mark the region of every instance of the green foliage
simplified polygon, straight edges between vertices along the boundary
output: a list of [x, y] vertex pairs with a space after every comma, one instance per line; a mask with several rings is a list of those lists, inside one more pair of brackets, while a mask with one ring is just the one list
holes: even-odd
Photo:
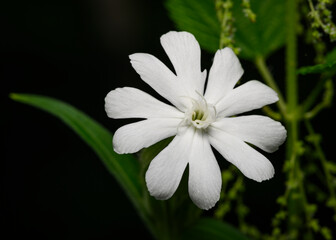
[[241, 10], [241, 6], [238, 4], [234, 4], [233, 13], [235, 20], [234, 24], [236, 29], [235, 36], [235, 44], [241, 49], [240, 56], [246, 59], [252, 60], [259, 56], [267, 57], [274, 51], [283, 46], [285, 42], [285, 33], [286, 27], [284, 23], [286, 14], [285, 9], [285, 5], [283, 1], [275, 0], [259, 1], [261, 0], [250, 0], [251, 10], [256, 14], [256, 21], [252, 22], [247, 18]]
[[11, 94], [10, 96], [13, 100], [30, 105], [45, 111], [59, 118], [81, 137], [98, 155], [111, 173], [118, 181], [135, 204], [138, 204], [138, 202], [141, 197], [141, 186], [139, 183], [139, 165], [135, 158], [131, 155], [119, 155], [113, 151], [112, 144], [112, 136], [110, 132], [101, 125], [82, 112], [78, 110], [70, 105], [59, 100], [43, 96], [28, 94]]
[[242, 10], [245, 16], [249, 18], [248, 19], [252, 22], [255, 22], [256, 20], [256, 15], [251, 9], [250, 0], [243, 0], [241, 6], [242, 6]]
[[[261, 234], [254, 228], [245, 222], [248, 208], [242, 203], [241, 197], [245, 184], [239, 184], [239, 179], [232, 178], [232, 172], [225, 170], [222, 175], [223, 182], [221, 198], [213, 216], [219, 219], [223, 219], [227, 213], [235, 209], [241, 231], [260, 239], [261, 235], [265, 239], [296, 239], [300, 236], [311, 240], [316, 234], [322, 236], [326, 239], [332, 238], [332, 232], [327, 227], [321, 226], [317, 217], [319, 210], [315, 201], [326, 203], [327, 195], [335, 196], [333, 183], [332, 168], [325, 167], [331, 162], [326, 160], [317, 140], [310, 134], [306, 141], [300, 137], [298, 131], [300, 122], [304, 119], [308, 120], [314, 117], [323, 109], [331, 105], [333, 96], [333, 83], [328, 79], [336, 73], [336, 49], [325, 56], [324, 52], [327, 45], [314, 43], [319, 58], [323, 64], [296, 69], [297, 61], [297, 46], [296, 46], [300, 13], [298, 1], [259, 0], [244, 0], [240, 1], [224, 0], [203, 1], [181, 0], [167, 0], [167, 6], [170, 14], [179, 29], [193, 33], [200, 42], [201, 47], [211, 52], [223, 47], [228, 46], [236, 50], [239, 48], [240, 57], [253, 61], [267, 84], [277, 92], [280, 100], [277, 104], [280, 112], [266, 111], [272, 117], [286, 121], [288, 131], [287, 154], [283, 169], [286, 175], [285, 186], [285, 191], [277, 200], [279, 207], [272, 221], [273, 227], [270, 235]], [[267, 58], [276, 50], [287, 43], [286, 58], [286, 93], [287, 99], [284, 98], [272, 74], [268, 69], [266, 63]], [[305, 75], [314, 73], [322, 76], [314, 89], [304, 102], [299, 104], [297, 74]], [[309, 184], [308, 177], [314, 178], [324, 174], [327, 181], [329, 193], [325, 193], [317, 185]], [[301, 166], [299, 160], [309, 157], [313, 160], [321, 160], [323, 169], [315, 162], [310, 162]], [[306, 191], [313, 192], [313, 200], [308, 196]], [[335, 210], [332, 199], [327, 205]], [[299, 229], [308, 229], [306, 233], [301, 233]], [[315, 102], [322, 96], [322, 100], [319, 104]], [[325, 16], [330, 16], [330, 12], [325, 12]], [[306, 166], [310, 167], [310, 172], [306, 171]], [[199, 9], [201, 4], [204, 9]], [[232, 207], [235, 202], [236, 208]], [[310, 4], [306, 3], [308, 9]]]
[[59, 100], [43, 96], [27, 94], [11, 94], [10, 96], [13, 100], [36, 107], [49, 113], [60, 119], [81, 137], [96, 153], [105, 165], [108, 170], [115, 178], [119, 183], [145, 222], [148, 222], [147, 214], [142, 199], [142, 188], [139, 174], [140, 170], [139, 162], [131, 155], [120, 155], [114, 152], [112, 146], [112, 134], [101, 125], [79, 110], [70, 105]]
[[204, 0], [200, 1], [190, 0], [169, 0], [165, 3], [167, 8], [170, 16], [180, 30], [191, 32], [196, 38], [199, 42], [202, 48], [203, 48], [210, 52], [214, 52], [218, 49], [219, 45], [220, 30], [220, 26], [216, 16], [215, 5], [215, 0]]
[[335, 71], [336, 69], [336, 61], [332, 61], [321, 64], [320, 64], [312, 66], [301, 67], [301, 68], [297, 70], [297, 73], [303, 75], [319, 73], [323, 73], [329, 71]]
[[332, 12], [330, 9], [332, 1], [326, 0], [319, 0], [315, 1], [316, 3], [317, 4], [313, 3], [313, 0], [308, 0], [310, 9], [309, 15], [308, 15], [311, 19], [311, 27], [313, 30], [313, 36], [316, 40], [320, 40], [322, 35], [321, 31], [320, 33], [320, 28], [322, 29], [325, 34], [329, 35], [331, 41], [335, 41], [336, 39], [336, 28], [335, 24], [332, 20]]
[[219, 219], [224, 219], [225, 216], [232, 208], [233, 203], [238, 200], [244, 189], [242, 176], [240, 175], [236, 176], [237, 170], [235, 167], [231, 166], [227, 169], [222, 171], [222, 189], [220, 198], [218, 206], [216, 210], [215, 211], [214, 216]]
[[215, 3], [215, 7], [217, 15], [217, 17], [220, 27], [219, 48], [221, 49], [225, 47], [230, 47], [237, 54], [239, 53], [240, 49], [235, 47], [234, 44], [234, 32], [232, 10], [233, 4], [232, 0], [216, 0]]
[[327, 54], [325, 58], [325, 62], [323, 64], [319, 64], [312, 66], [308, 66], [302, 67], [297, 70], [297, 73], [303, 75], [311, 74], [322, 73], [330, 77], [336, 74], [336, 49], [335, 47], [332, 51]]
[[[243, 1], [242, 5], [237, 1], [233, 1], [232, 14], [235, 34], [234, 38], [235, 46], [241, 48], [241, 57], [248, 59], [253, 59], [259, 56], [267, 56], [272, 52], [280, 47], [284, 44], [285, 34], [284, 15], [285, 17], [285, 8], [282, 1], [274, 0], [261, 1], [253, 0], [249, 1]], [[215, 1], [211, 0], [193, 1], [195, 0], [168, 0], [166, 3], [170, 16], [180, 30], [188, 31], [194, 34], [196, 38], [200, 43], [201, 47], [211, 52], [215, 52], [219, 48], [221, 40], [221, 25], [222, 21], [215, 16], [219, 15], [216, 12]]]
[[327, 54], [325, 58], [326, 62], [329, 62], [336, 61], [336, 46], [334, 49]]

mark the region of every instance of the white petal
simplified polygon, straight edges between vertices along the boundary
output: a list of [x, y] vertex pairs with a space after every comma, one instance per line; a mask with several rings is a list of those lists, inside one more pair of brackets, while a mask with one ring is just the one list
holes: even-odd
[[177, 131], [178, 125], [181, 121], [180, 119], [168, 118], [163, 119], [157, 118], [153, 119], [150, 119], [126, 125], [118, 129], [115, 133], [113, 140], [114, 151], [120, 154], [131, 153], [136, 152], [143, 148], [148, 147], [168, 137], [176, 135]]
[[221, 172], [216, 159], [211, 148], [207, 135], [201, 131], [197, 131], [191, 150], [191, 154], [189, 162], [189, 194], [192, 200], [199, 208], [207, 210], [213, 207], [220, 198], [221, 185], [222, 183]]
[[191, 97], [195, 96], [195, 90], [201, 94], [205, 93], [204, 92], [205, 75], [201, 73], [200, 61], [201, 55], [200, 47], [197, 41], [193, 35], [187, 32], [175, 32], [171, 31], [166, 34], [162, 35], [161, 39], [161, 44], [163, 47], [174, 67], [177, 76], [179, 81], [183, 82], [188, 92], [188, 96]]
[[151, 195], [160, 200], [164, 200], [169, 199], [173, 195], [177, 188], [179, 184], [182, 177], [184, 171], [188, 162], [188, 158], [194, 134], [194, 127], [189, 127], [184, 133], [175, 137], [170, 144], [157, 155], [151, 162], [145, 176], [146, 180], [147, 187]]
[[215, 104], [222, 98], [226, 96], [228, 92], [232, 90], [239, 79], [240, 79], [244, 72], [238, 59], [234, 52], [228, 47], [223, 49], [216, 52], [214, 59], [213, 64], [210, 70], [208, 82], [206, 90], [205, 97], [210, 103]]
[[129, 56], [131, 63], [133, 67], [140, 76], [142, 80], [149, 84], [152, 88], [169, 101], [181, 110], [185, 109], [185, 103], [186, 99], [184, 97], [187, 93], [186, 94], [185, 86], [177, 79], [176, 75], [169, 70], [162, 62], [155, 57], [149, 54], [141, 53], [137, 53]]
[[238, 114], [260, 108], [264, 106], [278, 101], [278, 97], [276, 92], [272, 89], [264, 84], [256, 80], [252, 80], [234, 89], [225, 97], [219, 102], [215, 105], [219, 117], [223, 117], [230, 116]]
[[210, 143], [225, 159], [233, 164], [247, 177], [256, 181], [260, 182], [272, 178], [274, 174], [274, 169], [272, 165], [268, 159], [238, 138], [216, 128], [210, 127], [209, 132], [209, 137]]
[[109, 92], [105, 99], [105, 110], [108, 116], [112, 118], [149, 118], [164, 117], [183, 118], [184, 114], [175, 108], [162, 102], [158, 100], [146, 93], [136, 88], [125, 87], [123, 88], [118, 88]]
[[272, 152], [276, 151], [281, 144], [285, 141], [287, 133], [285, 128], [281, 124], [280, 122], [275, 121], [268, 117], [261, 116], [255, 115], [246, 116], [227, 118], [222, 119], [219, 121], [212, 124], [213, 127], [218, 128], [225, 132], [229, 134], [237, 137], [244, 141], [248, 142], [258, 147], [267, 152]]

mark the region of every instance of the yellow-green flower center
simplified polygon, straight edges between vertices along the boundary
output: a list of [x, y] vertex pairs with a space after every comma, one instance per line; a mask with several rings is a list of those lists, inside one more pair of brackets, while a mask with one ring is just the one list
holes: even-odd
[[193, 112], [192, 117], [192, 121], [198, 120], [202, 120], [200, 121], [204, 120], [203, 117], [205, 116], [204, 112], [200, 110], [197, 110]]
[[185, 117], [187, 123], [191, 124], [195, 127], [199, 129], [204, 129], [208, 127], [211, 123], [215, 121], [216, 117], [216, 112], [214, 106], [211, 105], [207, 103], [203, 96], [198, 100], [196, 100], [192, 99], [192, 103], [191, 106], [187, 112], [186, 110]]

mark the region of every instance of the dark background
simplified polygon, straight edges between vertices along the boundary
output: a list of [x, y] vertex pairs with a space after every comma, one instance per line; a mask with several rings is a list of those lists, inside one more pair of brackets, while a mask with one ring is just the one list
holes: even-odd
[[71, 0], [25, 1], [2, 1], [0, 5], [1, 17], [1, 69], [0, 73], [1, 85], [1, 123], [5, 141], [5, 158], [1, 162], [1, 215], [4, 229], [0, 231], [0, 235], [10, 233], [4, 239], [13, 239], [17, 237], [31, 237], [41, 239], [129, 239], [134, 236], [149, 238], [148, 232], [124, 193], [91, 149], [74, 133], [59, 120], [39, 110], [8, 100], [9, 92], [42, 94], [63, 100], [80, 109], [107, 127], [113, 132], [122, 125], [122, 121], [115, 121], [107, 117], [104, 108], [104, 96], [115, 87], [130, 86], [139, 87], [146, 90], [147, 86], [142, 82], [130, 65], [128, 55], [139, 51], [164, 54], [160, 48], [159, 37], [173, 27], [160, 1], [116, 0]]
[[[104, 97], [111, 90], [117, 87], [128, 86], [137, 87], [150, 93], [154, 93], [137, 75], [129, 63], [128, 55], [137, 52], [145, 52], [155, 55], [168, 65], [168, 59], [160, 46], [159, 39], [162, 34], [175, 29], [161, 1], [153, 0], [72, 0], [22, 1], [4, 1], [0, 4], [1, 48], [1, 128], [4, 135], [5, 148], [1, 163], [1, 219], [4, 224], [0, 234], [9, 234], [5, 239], [13, 239], [17, 237], [44, 239], [127, 239], [134, 236], [149, 239], [150, 235], [127, 198], [114, 179], [106, 170], [98, 158], [86, 144], [59, 120], [37, 109], [11, 101], [7, 95], [12, 92], [41, 94], [57, 98], [69, 103], [88, 114], [113, 132], [126, 122], [107, 118], [104, 109]], [[251, 207], [252, 221], [261, 226], [269, 224], [269, 220], [276, 210], [274, 202], [277, 195], [283, 191], [281, 169], [284, 153], [284, 146], [278, 153], [269, 155], [278, 173], [274, 179], [260, 185], [248, 180], [247, 199]], [[322, 114], [316, 129], [324, 135], [324, 147], [328, 150], [334, 146], [331, 136], [334, 130], [331, 114], [335, 108]], [[277, 79], [282, 79], [283, 73], [283, 50], [279, 50], [269, 62], [271, 68]], [[260, 78], [254, 66], [242, 60], [246, 80]], [[212, 54], [202, 52], [202, 68], [210, 68]], [[303, 62], [311, 61], [310, 53], [306, 52]], [[310, 84], [303, 84], [307, 89]]]

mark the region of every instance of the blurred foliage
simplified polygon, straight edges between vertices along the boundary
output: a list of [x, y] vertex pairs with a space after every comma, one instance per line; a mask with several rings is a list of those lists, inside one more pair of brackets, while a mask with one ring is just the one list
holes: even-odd
[[190, 32], [194, 35], [200, 44], [202, 48], [210, 52], [214, 52], [218, 49], [219, 45], [219, 40], [221, 28], [218, 22], [215, 6], [214, 0], [204, 0], [200, 1], [188, 0], [170, 0], [166, 2], [166, 6], [168, 10], [169, 15], [174, 21], [179, 29]]
[[312, 66], [300, 67], [302, 68], [298, 69], [297, 73], [303, 75], [317, 73], [323, 73], [329, 71], [333, 71], [333, 73], [336, 69], [336, 61], [331, 61], [333, 62], [327, 62], [323, 64], [320, 64]]
[[332, 75], [336, 74], [336, 49], [335, 47], [332, 51], [325, 56], [325, 62], [321, 64], [313, 65], [315, 66], [310, 66], [302, 67], [297, 70], [297, 73], [302, 75], [320, 73], [327, 74], [331, 77]]
[[314, 1], [312, 0], [308, 0], [310, 11], [308, 16], [311, 18], [311, 22], [312, 34], [313, 38], [317, 40], [320, 40], [323, 34], [320, 30], [321, 29], [325, 34], [329, 36], [331, 41], [335, 41], [336, 39], [336, 27], [334, 21], [333, 23], [332, 15], [332, 11], [329, 9], [334, 0], [318, 0]]
[[235, 39], [236, 44], [241, 50], [240, 57], [247, 59], [252, 60], [259, 56], [268, 57], [273, 52], [284, 45], [285, 41], [285, 33], [286, 27], [284, 23], [286, 14], [285, 11], [285, 6], [282, 1], [275, 0], [259, 1], [255, 0], [251, 2], [251, 8], [256, 16], [255, 22], [251, 22], [248, 18], [246, 18], [239, 3], [236, 0], [233, 10], [233, 15], [236, 20], [234, 22], [236, 30]]
[[11, 94], [10, 96], [13, 100], [36, 107], [49, 113], [60, 119], [69, 127], [74, 131], [95, 151], [111, 174], [114, 176], [129, 198], [142, 219], [146, 224], [153, 235], [156, 236], [156, 231], [152, 226], [149, 210], [144, 203], [142, 180], [140, 177], [140, 164], [134, 156], [130, 155], [120, 155], [114, 152], [111, 146], [112, 140], [112, 134], [101, 125], [79, 110], [70, 105], [59, 100], [43, 96], [28, 94]]
[[233, 2], [230, 0], [216, 0], [215, 5], [217, 16], [218, 21], [220, 25], [219, 47], [220, 49], [225, 47], [229, 47], [234, 50], [234, 51], [237, 55], [240, 51], [240, 49], [234, 46], [234, 34], [235, 30], [233, 26], [233, 21], [234, 21], [232, 13]]
[[[215, 2], [211, 0], [200, 1], [186, 0], [168, 0], [166, 5], [170, 15], [179, 29], [193, 33], [200, 43], [203, 48], [211, 52], [215, 52], [218, 48], [235, 46], [241, 50], [240, 56], [247, 59], [253, 59], [259, 56], [267, 56], [284, 44], [285, 36], [285, 26], [284, 22], [285, 12], [284, 2], [275, 0], [259, 1], [255, 0], [239, 2], [240, 1], [227, 1], [221, 0]], [[216, 15], [216, 9], [221, 11]]]

